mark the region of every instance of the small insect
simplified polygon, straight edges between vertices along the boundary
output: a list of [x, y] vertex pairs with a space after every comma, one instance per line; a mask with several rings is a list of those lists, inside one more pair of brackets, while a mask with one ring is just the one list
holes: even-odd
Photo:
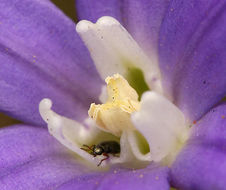
[[[105, 141], [98, 144], [99, 145], [95, 145], [89, 146], [84, 144], [82, 148], [81, 149], [88, 152], [89, 153], [95, 157], [98, 155], [103, 155], [106, 157], [102, 159], [97, 166], [100, 166], [103, 161], [109, 159], [109, 155], [107, 154], [113, 154], [114, 156], [119, 153], [120, 153], [120, 146], [118, 142], [114, 141]], [[83, 148], [84, 147], [86, 148]]]

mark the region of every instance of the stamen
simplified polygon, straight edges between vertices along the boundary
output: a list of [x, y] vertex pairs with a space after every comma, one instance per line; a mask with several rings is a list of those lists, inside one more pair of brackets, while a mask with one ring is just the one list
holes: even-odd
[[133, 124], [131, 123], [130, 114], [134, 112], [139, 110], [140, 104], [139, 106], [138, 96], [136, 92], [120, 74], [116, 74], [112, 77], [107, 77], [106, 79], [108, 95], [108, 99], [106, 103], [101, 105], [91, 104], [90, 108], [88, 112], [90, 117], [95, 121], [100, 128], [115, 135], [116, 136], [121, 137], [122, 131], [127, 130], [134, 130]]

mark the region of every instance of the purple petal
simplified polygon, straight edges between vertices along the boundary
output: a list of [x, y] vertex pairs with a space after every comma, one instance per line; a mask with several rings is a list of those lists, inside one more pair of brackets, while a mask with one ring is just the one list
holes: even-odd
[[123, 24], [130, 33], [141, 46], [150, 56], [157, 53], [158, 41], [158, 35], [161, 22], [169, 2], [168, 0], [151, 0], [153, 1], [147, 0], [132, 1], [126, 0], [127, 1], [116, 0], [107, 0], [109, 1], [101, 0], [97, 1], [87, 0], [77, 0], [77, 10], [79, 19], [85, 19], [94, 22], [102, 16], [111, 16], [115, 18], [122, 24]]
[[123, 4], [121, 0], [107, 0], [109, 1], [101, 0], [96, 1], [88, 0], [76, 0], [76, 4], [77, 12], [79, 20], [84, 20], [82, 19], [88, 20], [92, 22], [96, 22], [100, 17], [105, 16], [111, 16], [115, 18], [121, 23], [122, 23], [121, 9], [120, 9], [122, 5]]
[[134, 190], [165, 190], [169, 189], [168, 176], [168, 168], [164, 167], [160, 167], [155, 165], [151, 165], [147, 168], [138, 170], [116, 169], [106, 173], [100, 173], [95, 175], [91, 175], [69, 181], [63, 185], [56, 189], [59, 190], [69, 190], [82, 189], [91, 190], [97, 189], [120, 190], [127, 190], [125, 189]]
[[61, 145], [52, 137], [48, 133], [46, 129], [22, 125], [0, 129], [0, 150], [1, 154], [0, 165], [0, 189], [12, 190], [13, 189], [56, 189], [60, 190], [77, 189], [96, 189], [97, 187], [100, 189], [141, 189], [155, 189], [162, 190], [169, 189], [168, 178], [168, 168], [151, 165], [147, 168], [139, 170], [117, 169], [113, 169], [108, 172], [93, 172], [79, 164], [78, 160], [74, 155]]
[[192, 131], [191, 137], [187, 144], [178, 156], [172, 167], [171, 174], [172, 182], [174, 186], [180, 189], [203, 189], [207, 190], [218, 189], [225, 189], [226, 185], [226, 131], [226, 103], [213, 109], [197, 123], [194, 127]]
[[198, 119], [225, 96], [226, 92], [226, 63], [225, 65], [226, 53], [225, 48], [226, 40], [225, 36], [226, 32], [226, 22], [225, 1], [209, 1], [204, 0], [200, 1], [193, 0], [189, 1], [184, 0], [182, 1], [173, 1], [169, 7], [166, 15], [163, 21], [160, 32], [160, 40], [159, 53], [160, 65], [163, 75], [165, 86], [176, 103], [193, 121]]
[[158, 45], [158, 38], [160, 26], [166, 10], [168, 6], [169, 2], [168, 0], [146, 0], [132, 1], [128, 0], [124, 2], [122, 11], [122, 17], [126, 28], [134, 38], [146, 52], [150, 57], [156, 57], [158, 52], [157, 53]]
[[53, 137], [49, 135], [47, 129], [22, 125], [18, 125], [0, 129], [0, 142], [1, 146], [0, 149], [1, 154], [0, 165], [0, 189], [5, 189], [9, 190], [16, 189], [53, 189], [68, 180], [85, 174], [88, 170], [79, 164], [74, 155], [56, 141]]
[[0, 62], [1, 66], [0, 73], [0, 110], [24, 121], [35, 124], [39, 124], [43, 123], [38, 111], [38, 104], [42, 98], [49, 98], [53, 100], [54, 108], [58, 113], [81, 120], [87, 115], [88, 105], [96, 99], [100, 91], [100, 85], [101, 81], [98, 75], [87, 50], [78, 36], [75, 30], [75, 25], [70, 19], [65, 16], [53, 5], [49, 1], [29, 0], [18, 1], [16, 0], [2, 0], [0, 6], [1, 11], [0, 16]]

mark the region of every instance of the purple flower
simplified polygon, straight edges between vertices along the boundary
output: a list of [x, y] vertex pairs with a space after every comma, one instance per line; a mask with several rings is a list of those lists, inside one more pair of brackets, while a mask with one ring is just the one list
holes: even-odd
[[45, 127], [39, 127], [46, 125], [40, 116], [37, 107], [40, 101], [48, 96], [53, 102], [53, 110], [60, 114], [78, 121], [83, 121], [86, 116], [90, 103], [97, 102], [103, 82], [96, 70], [88, 51], [75, 31], [74, 23], [64, 15], [48, 1], [26, 0], [21, 1], [13, 0], [2, 0], [0, 4], [0, 66], [0, 105], [1, 111], [21, 120], [26, 124], [0, 129], [0, 150], [1, 154], [0, 163], [0, 189], [55, 189], [59, 190], [80, 189], [168, 189], [172, 186], [182, 189], [224, 189], [226, 185], [226, 158], [225, 154], [226, 140], [226, 106], [222, 99], [225, 95], [226, 77], [226, 65], [224, 61], [226, 56], [225, 45], [225, 27], [226, 18], [224, 1], [148, 1], [101, 1], [77, 0], [78, 18], [94, 22], [102, 16], [108, 15], [117, 19], [129, 32], [146, 53], [150, 56], [158, 55], [156, 59], [161, 70], [163, 85], [167, 95], [184, 113], [190, 120], [195, 122], [191, 130], [190, 138], [173, 163], [169, 168], [158, 163], [152, 163], [143, 169], [135, 170], [113, 167], [108, 172], [98, 172], [81, 164], [80, 159], [50, 136]]

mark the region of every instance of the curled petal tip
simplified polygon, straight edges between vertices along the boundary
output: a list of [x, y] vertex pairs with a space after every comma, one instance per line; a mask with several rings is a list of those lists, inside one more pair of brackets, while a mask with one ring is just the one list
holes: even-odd
[[114, 25], [120, 25], [120, 24], [115, 18], [108, 16], [104, 16], [100, 18], [99, 18], [97, 22], [98, 25], [111, 25], [109, 26]]
[[52, 105], [52, 101], [50, 99], [46, 98], [44, 98], [44, 100], [43, 98], [39, 104], [39, 111], [41, 116], [46, 123], [48, 123], [48, 117], [49, 113], [48, 115], [50, 108], [51, 110]]
[[42, 99], [39, 105], [39, 108], [42, 108], [40, 109], [44, 108], [48, 108], [48, 109], [52, 107], [52, 101], [50, 99], [46, 98], [45, 98], [43, 99]]
[[94, 25], [92, 22], [85, 20], [81, 20], [76, 26], [76, 31], [79, 33], [87, 32], [88, 31], [92, 28], [93, 28], [93, 24]]

